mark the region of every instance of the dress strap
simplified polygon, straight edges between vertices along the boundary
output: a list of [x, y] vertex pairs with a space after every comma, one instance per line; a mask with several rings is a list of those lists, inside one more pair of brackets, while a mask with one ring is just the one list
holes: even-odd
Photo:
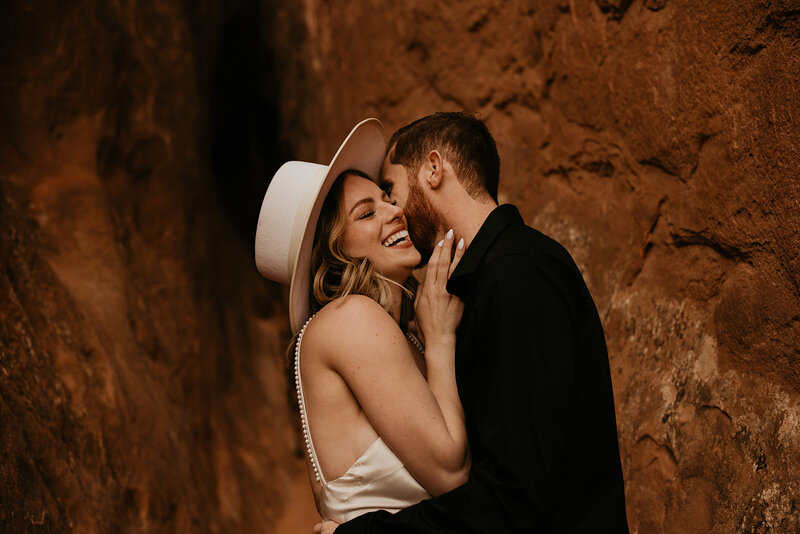
[[304, 439], [307, 453], [315, 474], [315, 480], [325, 485], [326, 483], [320, 466], [318, 461], [312, 440], [304, 397], [300, 372], [300, 354], [302, 338], [308, 325], [313, 317], [313, 316], [308, 319], [299, 332], [295, 349], [295, 382]]

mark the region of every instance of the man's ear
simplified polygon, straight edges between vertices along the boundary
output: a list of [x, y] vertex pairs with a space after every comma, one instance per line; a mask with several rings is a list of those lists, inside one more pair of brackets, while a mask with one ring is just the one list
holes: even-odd
[[442, 181], [444, 168], [444, 161], [438, 150], [434, 150], [429, 153], [423, 169], [424, 174], [422, 177], [427, 183], [431, 190], [435, 190], [440, 186]]

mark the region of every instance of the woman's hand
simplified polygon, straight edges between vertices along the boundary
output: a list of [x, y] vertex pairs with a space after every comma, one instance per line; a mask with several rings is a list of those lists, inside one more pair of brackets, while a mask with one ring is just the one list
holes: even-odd
[[350, 295], [328, 313], [320, 312], [315, 327], [316, 337], [329, 340], [325, 345], [331, 366], [346, 382], [372, 426], [403, 463], [415, 479], [432, 495], [440, 495], [466, 482], [469, 468], [469, 458], [463, 409], [460, 403], [455, 375], [455, 330], [461, 319], [463, 306], [459, 299], [447, 293], [445, 286], [450, 273], [464, 253], [464, 247], [456, 248], [456, 257], [451, 263], [450, 256], [455, 240], [450, 232], [440, 247], [436, 247], [415, 305], [426, 340], [425, 352], [426, 374], [421, 374], [412, 356], [408, 341], [393, 318], [375, 301], [363, 295]]
[[427, 267], [426, 276], [417, 293], [414, 305], [416, 318], [416, 323], [426, 345], [442, 343], [446, 344], [455, 343], [455, 331], [461, 319], [463, 312], [463, 303], [459, 298], [447, 292], [446, 285], [448, 280], [464, 253], [463, 239], [459, 241], [452, 261], [450, 260], [454, 241], [453, 231], [451, 229], [434, 249]]
[[332, 534], [339, 525], [338, 523], [331, 521], [325, 521], [315, 525], [313, 530], [313, 534]]

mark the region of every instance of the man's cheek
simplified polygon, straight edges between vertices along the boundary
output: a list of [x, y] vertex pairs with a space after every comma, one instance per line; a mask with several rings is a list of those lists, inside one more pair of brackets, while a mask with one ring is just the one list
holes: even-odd
[[412, 242], [416, 244], [421, 240], [422, 236], [418, 230], [418, 226], [412, 221], [416, 220], [411, 216], [407, 216], [407, 228], [409, 232]]

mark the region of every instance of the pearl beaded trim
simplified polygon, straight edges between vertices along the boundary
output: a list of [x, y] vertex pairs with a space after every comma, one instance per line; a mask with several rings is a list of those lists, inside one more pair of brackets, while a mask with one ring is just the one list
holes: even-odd
[[295, 382], [299, 408], [302, 428], [306, 451], [310, 460], [315, 476], [317, 482], [321, 482], [321, 469], [318, 464], [311, 440], [303, 393], [300, 378], [300, 368], [299, 361], [301, 342], [306, 328], [313, 317], [312, 315], [305, 323], [298, 334], [295, 350]]
[[[313, 317], [312, 315], [305, 323], [299, 332], [295, 348], [294, 376], [302, 428], [306, 451], [311, 463], [314, 473], [316, 481], [324, 483], [321, 472], [321, 468], [315, 454], [310, 432], [305, 404], [303, 391], [300, 378], [300, 359], [299, 361], [301, 343], [305, 330]], [[422, 356], [424, 356], [424, 349], [420, 342], [409, 331], [405, 334], [411, 342], [416, 346]]]

